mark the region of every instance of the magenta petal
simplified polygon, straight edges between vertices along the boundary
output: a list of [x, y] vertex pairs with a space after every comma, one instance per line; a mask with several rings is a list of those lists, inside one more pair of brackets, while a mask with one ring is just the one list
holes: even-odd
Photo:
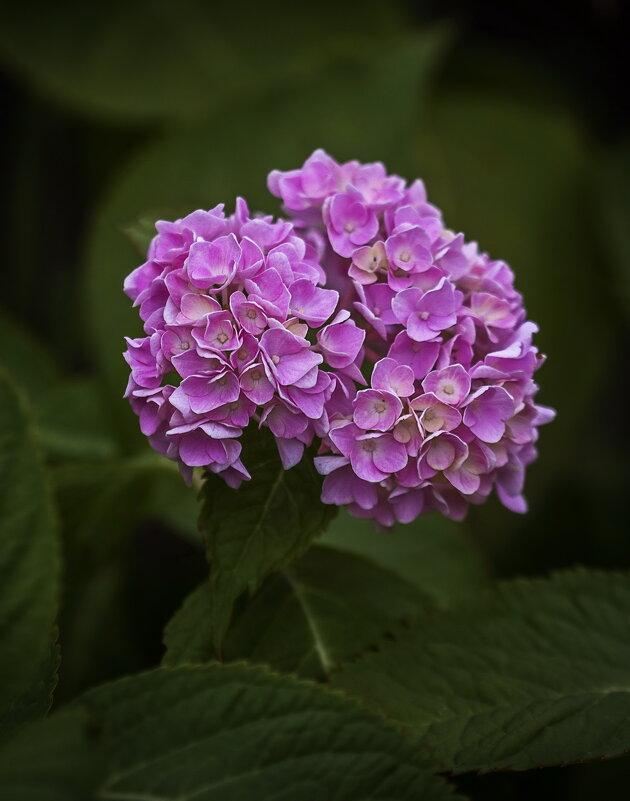
[[392, 309], [399, 322], [405, 326], [410, 316], [414, 314], [422, 295], [421, 291], [416, 288], [410, 288], [402, 291], [396, 295], [392, 301]]
[[457, 436], [451, 433], [445, 432], [438, 432], [427, 437], [423, 444], [421, 453], [423, 454], [422, 461], [426, 461], [430, 468], [439, 471], [452, 467], [456, 469], [459, 467], [468, 455], [468, 448], [464, 442]]
[[405, 364], [399, 364], [394, 358], [385, 358], [376, 363], [371, 378], [372, 388], [390, 391], [400, 397], [408, 397], [414, 393], [414, 374], [412, 368]]
[[321, 325], [333, 314], [340, 295], [334, 290], [324, 289], [316, 286], [310, 281], [306, 279], [301, 279], [292, 284], [290, 288], [291, 298], [289, 309], [290, 313], [316, 327]]
[[514, 405], [513, 400], [506, 390], [501, 387], [484, 387], [473, 394], [464, 412], [463, 421], [478, 438], [485, 442], [492, 443], [499, 442], [505, 431], [505, 422], [513, 415]]
[[390, 498], [394, 507], [396, 520], [402, 523], [409, 523], [416, 519], [422, 512], [425, 506], [425, 498], [423, 490], [415, 489], [410, 489], [399, 495]]
[[431, 328], [427, 321], [421, 319], [416, 315], [409, 317], [407, 325], [407, 332], [410, 338], [417, 342], [423, 342], [435, 339], [437, 332]]
[[276, 437], [276, 443], [284, 470], [287, 470], [296, 465], [301, 461], [304, 451], [304, 444], [296, 439], [287, 439]]
[[436, 362], [440, 348], [440, 342], [416, 342], [409, 337], [406, 332], [401, 331], [396, 337], [389, 351], [389, 356], [401, 364], [409, 365], [417, 381], [423, 379]]
[[236, 270], [236, 262], [240, 255], [240, 248], [234, 234], [216, 238], [213, 242], [196, 242], [191, 245], [186, 267], [189, 276], [194, 285], [203, 288], [208, 287], [213, 291], [217, 291], [230, 282]]
[[455, 449], [452, 443], [445, 439], [434, 441], [427, 452], [427, 462], [434, 470], [443, 470], [449, 467], [453, 462], [455, 458]]
[[183, 462], [189, 466], [205, 466], [210, 462], [209, 447], [211, 440], [203, 431], [199, 430], [186, 435], [182, 440], [179, 447], [179, 455]]
[[190, 321], [195, 321], [202, 320], [206, 315], [219, 309], [218, 305], [212, 298], [202, 295], [194, 293], [188, 293], [183, 296], [181, 302], [181, 314]]
[[454, 487], [466, 495], [471, 495], [479, 489], [480, 483], [480, 479], [478, 475], [470, 472], [464, 468], [458, 469], [445, 469], [444, 474]]
[[357, 395], [353, 417], [355, 423], [364, 430], [386, 431], [393, 427], [402, 409], [402, 404], [398, 397], [392, 393], [380, 390], [362, 390]]
[[357, 447], [353, 452], [351, 456], [351, 463], [354, 470], [358, 477], [369, 482], [379, 482], [388, 477], [388, 471], [382, 471], [375, 466], [372, 452], [364, 449], [363, 447]]
[[322, 415], [324, 411], [324, 396], [322, 392], [309, 393], [294, 387], [287, 387], [286, 394], [292, 404], [311, 420], [318, 420]]
[[456, 310], [460, 293], [454, 291], [453, 284], [443, 277], [436, 287], [425, 294], [419, 304], [419, 308], [423, 311], [427, 311], [432, 315], [443, 317], [447, 317], [452, 314]]
[[378, 438], [376, 447], [373, 456], [374, 465], [380, 470], [388, 474], [394, 473], [404, 468], [408, 460], [407, 450], [403, 444], [398, 442], [390, 435], [386, 435]]
[[373, 508], [378, 501], [377, 490], [373, 483], [367, 482], [361, 479], [355, 474], [350, 466], [342, 467], [327, 475], [324, 481], [322, 491], [322, 502], [340, 505], [346, 505], [355, 502], [363, 509], [367, 510]]
[[244, 370], [240, 378], [240, 385], [245, 395], [252, 401], [258, 405], [262, 405], [268, 402], [273, 397], [275, 390], [274, 386], [269, 380], [261, 363], [254, 363]]
[[375, 330], [383, 340], [387, 340], [387, 331], [384, 322], [371, 311], [364, 303], [358, 302], [354, 302], [353, 307]]
[[286, 439], [292, 439], [304, 433], [310, 423], [303, 415], [290, 410], [283, 402], [279, 401], [265, 409], [261, 422], [267, 425], [274, 435], [274, 436]]
[[462, 365], [456, 364], [444, 369], [432, 372], [428, 375], [423, 382], [423, 387], [426, 392], [434, 393], [441, 402], [451, 405], [457, 406], [465, 400], [471, 388], [471, 380], [469, 375]]
[[365, 337], [365, 331], [361, 329], [352, 321], [348, 321], [337, 324], [333, 323], [320, 330], [317, 336], [318, 343], [324, 354], [327, 362], [332, 368], [341, 368], [349, 366], [356, 358], [363, 344]]
[[296, 336], [284, 328], [280, 327], [265, 331], [260, 340], [260, 347], [265, 352], [269, 366], [280, 383], [284, 385], [290, 385], [301, 379], [314, 367], [322, 362], [322, 356], [311, 351], [309, 344], [306, 340]]
[[259, 335], [264, 331], [267, 326], [267, 317], [261, 306], [254, 302], [247, 300], [242, 292], [238, 291], [233, 293], [230, 299], [230, 308], [236, 319], [245, 331], [252, 335]]
[[499, 483], [497, 486], [497, 493], [502, 504], [511, 511], [520, 514], [525, 514], [528, 509], [527, 501], [525, 499], [521, 494], [512, 495], [507, 492]]
[[349, 460], [345, 457], [333, 455], [329, 456], [318, 456], [314, 458], [314, 464], [319, 474], [325, 476], [345, 465], [349, 464]]

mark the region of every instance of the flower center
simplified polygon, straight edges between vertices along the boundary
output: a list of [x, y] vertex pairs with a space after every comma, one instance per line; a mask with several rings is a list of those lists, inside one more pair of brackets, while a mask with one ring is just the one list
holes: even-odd
[[375, 442], [372, 440], [367, 440], [362, 443], [362, 449], [366, 452], [370, 453], [374, 451], [376, 446]]
[[374, 403], [374, 410], [379, 414], [381, 414], [386, 410], [387, 406], [386, 402], [382, 400], [379, 400]]
[[405, 262], [405, 263], [410, 261], [411, 256], [409, 252], [407, 251], [403, 251], [400, 255], [399, 257], [400, 261]]
[[256, 319], [257, 315], [256, 310], [254, 309], [248, 309], [246, 313], [247, 317], [252, 320]]
[[250, 376], [251, 377], [253, 381], [258, 382], [261, 378], [262, 377], [261, 372], [259, 369], [253, 369], [255, 370], [251, 371]]
[[426, 321], [429, 317], [430, 315], [428, 311], [424, 311], [420, 313], [419, 316], [421, 320]]
[[455, 394], [455, 389], [453, 385], [449, 383], [445, 383], [447, 384], [443, 384], [442, 389], [443, 392], [448, 395], [452, 395]]
[[354, 223], [352, 222], [347, 222], [344, 227], [344, 229], [347, 233], [351, 233], [355, 231], [356, 227]]
[[217, 341], [221, 344], [226, 344], [224, 343], [228, 341], [228, 336], [225, 332], [221, 332], [216, 337]]
[[280, 360], [280, 356], [276, 354], [275, 354], [271, 356], [272, 360], [275, 365], [279, 364]]

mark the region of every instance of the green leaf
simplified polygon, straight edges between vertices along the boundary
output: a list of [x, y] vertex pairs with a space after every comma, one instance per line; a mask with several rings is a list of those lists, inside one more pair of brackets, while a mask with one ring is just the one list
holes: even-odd
[[[130, 587], [138, 592], [137, 580], [133, 583], [129, 573], [138, 558], [138, 537], [141, 527], [149, 527], [158, 538], [164, 526], [200, 546], [200, 536], [196, 529], [198, 509], [195, 489], [186, 486], [174, 464], [153, 452], [133, 458], [67, 463], [54, 469], [52, 474], [66, 558], [64, 568], [66, 592], [60, 623], [64, 652], [64, 666], [57, 695], [64, 698], [73, 697], [91, 684], [146, 666], [138, 639], [138, 628], [147, 633], [147, 625], [130, 619]], [[204, 564], [203, 550], [199, 546], [198, 556], [190, 555], [195, 565], [194, 576], [183, 590], [170, 586], [156, 597], [161, 601], [173, 595], [172, 606], [165, 612], [152, 609], [155, 615], [169, 615], [181, 596], [203, 576]], [[159, 623], [157, 625], [156, 648], [159, 648]], [[137, 602], [132, 602], [133, 610], [138, 608]], [[140, 575], [147, 576], [147, 568]]]
[[26, 412], [17, 392], [4, 375], [0, 374], [0, 711], [0, 734], [30, 718], [45, 714], [50, 705], [52, 691], [56, 682], [55, 621], [59, 588], [59, 557], [57, 549], [55, 520], [45, 473]]
[[227, 99], [238, 98], [245, 106], [267, 90], [289, 90], [333, 60], [395, 46], [391, 36], [401, 28], [400, 15], [396, 5], [367, 0], [362, 4], [361, 15], [338, 4], [324, 2], [316, 15], [300, 6], [278, 8], [250, 5], [245, 15], [229, 5], [211, 6], [201, 0], [181, 0], [176, 14], [168, 3], [141, 0], [131, 3], [116, 0], [88, 8], [77, 1], [64, 6], [64, 15], [43, 2], [36, 2], [27, 8], [15, 5], [5, 11], [0, 30], [0, 55], [13, 68], [46, 94], [80, 112], [134, 122], [165, 118], [193, 118], [220, 107]]
[[220, 477], [208, 476], [202, 489], [202, 507], [200, 517], [200, 527], [206, 539], [207, 554], [211, 565], [210, 583], [212, 595], [212, 616], [210, 622], [213, 646], [218, 650], [231, 618], [233, 604], [244, 591], [255, 592], [269, 573], [286, 567], [290, 561], [305, 551], [315, 537], [321, 534], [335, 514], [335, 508], [320, 503], [321, 480], [307, 451], [299, 464], [286, 471], [280, 461], [274, 439], [268, 430], [262, 430], [245, 439], [244, 462], [253, 478], [236, 490], [228, 488]]
[[115, 455], [117, 447], [110, 430], [99, 387], [92, 379], [66, 379], [51, 387], [49, 391], [41, 395], [37, 406], [39, 439], [42, 446], [50, 456], [60, 459], [106, 459]]
[[445, 607], [479, 592], [487, 583], [487, 569], [483, 562], [480, 551], [476, 548], [465, 524], [453, 522], [436, 513], [423, 515], [411, 524], [397, 525], [390, 531], [377, 531], [371, 520], [354, 518], [342, 509], [322, 537], [322, 542], [347, 551], [368, 557], [377, 563], [394, 571], [432, 598], [438, 606]]
[[209, 208], [222, 201], [231, 213], [236, 194], [246, 197], [252, 210], [274, 211], [279, 205], [266, 189], [266, 177], [270, 170], [296, 168], [316, 147], [325, 147], [340, 159], [361, 157], [374, 160], [392, 156], [391, 168], [404, 169], [409, 142], [415, 135], [415, 116], [446, 40], [444, 30], [432, 30], [401, 39], [391, 51], [380, 47], [364, 51], [364, 64], [344, 61], [324, 73], [305, 80], [299, 92], [273, 93], [273, 98], [258, 98], [245, 104], [236, 99], [229, 108], [192, 127], [179, 130], [147, 145], [122, 171], [98, 211], [89, 239], [86, 268], [86, 304], [96, 358], [109, 385], [111, 401], [130, 434], [130, 442], [138, 441], [137, 424], [121, 396], [129, 373], [121, 355], [124, 336], [140, 336], [141, 328], [137, 312], [122, 291], [124, 277], [144, 259], [138, 255], [137, 245], [148, 231], [145, 223], [138, 237], [137, 220], [180, 217], [196, 208]]
[[0, 797], [12, 801], [85, 801], [91, 797], [91, 790], [99, 781], [100, 767], [94, 734], [88, 726], [88, 718], [84, 710], [79, 709], [56, 714], [44, 721], [27, 725], [13, 738], [0, 747]]
[[415, 734], [421, 746], [442, 769], [460, 772], [509, 768], [520, 770], [618, 754], [630, 748], [630, 734], [627, 723], [630, 716], [630, 575], [595, 573], [582, 570], [559, 574], [548, 580], [518, 580], [506, 583], [475, 600], [420, 622], [393, 642], [337, 674], [334, 684], [363, 699], [367, 705]]
[[38, 442], [47, 454], [57, 459], [78, 458], [105, 458], [114, 454], [116, 447], [109, 428], [101, 393], [95, 381], [88, 379], [64, 378], [52, 354], [28, 331], [3, 312], [0, 312], [0, 365], [25, 393], [36, 416], [35, 422]]
[[362, 801], [366, 799], [430, 801], [454, 798], [446, 782], [430, 775], [414, 747], [395, 731], [342, 696], [305, 682], [278, 676], [256, 666], [214, 666], [163, 668], [95, 689], [77, 702], [101, 728], [108, 763], [107, 778], [97, 791], [100, 799], [214, 800], [237, 801], [256, 798], [262, 801]]
[[195, 490], [186, 486], [174, 463], [151, 451], [133, 457], [61, 465], [52, 472], [56, 496], [65, 530], [75, 545], [88, 547], [98, 559], [127, 540], [130, 530], [140, 522], [150, 519], [171, 524], [175, 529], [193, 539], [197, 510]]
[[[225, 662], [243, 659], [267, 664], [281, 672], [294, 673], [306, 678], [323, 679], [336, 666], [376, 643], [399, 622], [411, 620], [433, 608], [431, 600], [407, 581], [367, 559], [328, 547], [314, 546], [280, 574], [269, 577], [260, 590], [240, 609], [225, 639], [222, 655]], [[214, 657], [208, 622], [212, 616], [212, 588], [206, 582], [190, 595], [165, 629], [165, 665], [206, 662]]]

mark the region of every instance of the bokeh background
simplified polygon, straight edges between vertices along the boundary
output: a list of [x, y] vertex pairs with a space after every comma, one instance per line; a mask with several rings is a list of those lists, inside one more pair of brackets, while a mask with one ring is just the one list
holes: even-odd
[[[493, 500], [457, 526], [430, 516], [394, 535], [446, 598], [464, 597], [492, 577], [539, 574], [578, 564], [614, 569], [630, 568], [627, 486], [630, 276], [630, 145], [626, 82], [627, 41], [621, 0], [560, 4], [537, 2], [324, 2], [291, 5], [109, 0], [111, 2], [7, 3], [0, 15], [0, 85], [2, 89], [3, 277], [0, 301], [0, 362], [21, 385], [37, 415], [38, 434], [53, 470], [66, 556], [61, 638], [65, 662], [57, 701], [68, 700], [88, 685], [159, 662], [163, 624], [206, 571], [195, 528], [195, 491], [185, 488], [172, 466], [149, 451], [122, 396], [126, 380], [121, 337], [137, 334], [138, 322], [121, 290], [123, 277], [139, 262], [153, 222], [244, 195], [254, 209], [279, 210], [264, 186], [268, 170], [297, 167], [316, 146], [341, 159], [381, 160], [401, 176], [425, 178], [431, 200], [443, 208], [448, 224], [513, 266], [531, 317], [541, 326], [537, 342], [549, 358], [539, 375], [540, 401], [558, 409], [558, 420], [542, 431], [539, 460], [528, 474], [529, 515], [516, 517]], [[460, 779], [460, 787], [474, 799], [585, 799], [627, 797], [628, 759], [595, 765]], [[370, 527], [339, 518], [333, 535], [350, 547], [369, 550]]]

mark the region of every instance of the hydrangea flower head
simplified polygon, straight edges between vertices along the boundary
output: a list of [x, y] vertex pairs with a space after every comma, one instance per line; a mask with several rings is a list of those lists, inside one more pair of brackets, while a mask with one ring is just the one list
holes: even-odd
[[520, 513], [527, 508], [522, 493], [526, 466], [535, 458], [538, 426], [552, 419], [555, 412], [535, 403], [534, 373], [544, 360], [532, 341], [537, 328], [528, 319], [511, 269], [446, 227], [440, 211], [428, 201], [423, 183], [388, 174], [382, 164], [339, 163], [319, 149], [297, 170], [269, 174], [269, 191], [281, 198], [289, 220], [252, 215], [241, 198], [229, 217], [222, 205], [170, 222], [158, 221], [146, 262], [129, 275], [124, 285], [144, 324], [144, 337], [127, 340], [126, 359], [132, 371], [126, 393], [152, 446], [178, 463], [187, 479], [197, 465], [222, 476], [231, 487], [249, 478], [239, 439], [247, 425], [266, 426], [274, 434], [284, 468], [291, 469], [315, 439], [319, 450], [315, 465], [324, 477], [322, 499], [385, 526], [408, 521], [433, 508], [454, 519], [462, 519], [470, 504], [482, 503], [494, 489], [505, 506]]
[[506, 262], [493, 260], [473, 243], [446, 228], [440, 211], [429, 202], [421, 180], [408, 185], [401, 177], [388, 175], [382, 164], [339, 163], [319, 149], [298, 170], [271, 173], [267, 184], [306, 241], [316, 243], [328, 285], [340, 290], [343, 308], [365, 331], [363, 374], [370, 379], [368, 388], [345, 377], [326, 398], [329, 427], [323, 434], [316, 466], [324, 476], [323, 501], [345, 506], [357, 517], [371, 517], [384, 526], [410, 521], [433, 508], [454, 519], [463, 519], [469, 505], [483, 502], [494, 488], [507, 508], [523, 513], [527, 506], [522, 494], [525, 467], [536, 457], [537, 427], [553, 418], [555, 412], [534, 403], [537, 387], [532, 376], [544, 360], [531, 340], [537, 329], [526, 317], [522, 296], [514, 289], [514, 276]]
[[139, 418], [141, 429], [156, 450], [177, 461], [188, 480], [194, 467], [201, 466], [222, 476], [231, 487], [250, 476], [241, 458], [240, 436], [247, 425], [268, 426], [276, 439], [283, 464], [288, 469], [300, 460], [306, 445], [329, 432], [327, 405], [339, 380], [358, 379], [365, 333], [347, 314], [337, 313], [338, 291], [323, 287], [326, 277], [313, 246], [296, 234], [292, 223], [267, 217], [251, 217], [245, 202], [239, 198], [233, 215], [226, 217], [222, 204], [208, 211], [199, 210], [175, 222], [158, 222], [146, 262], [131, 273], [125, 281], [125, 291], [139, 310], [146, 336], [128, 340], [125, 358], [132, 370], [125, 394]]

